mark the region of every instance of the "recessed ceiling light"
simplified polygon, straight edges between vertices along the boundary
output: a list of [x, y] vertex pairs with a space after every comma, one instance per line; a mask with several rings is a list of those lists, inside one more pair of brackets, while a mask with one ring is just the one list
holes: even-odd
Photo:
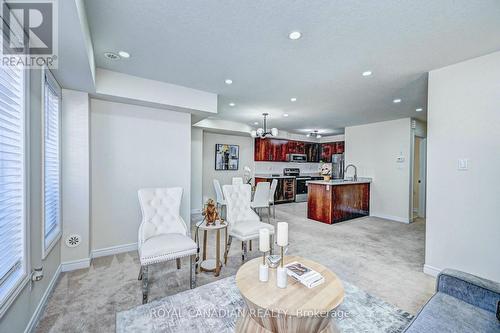
[[416, 112], [420, 112], [424, 110], [422, 108], [418, 108], [417, 107]]
[[235, 105], [236, 104], [232, 102], [228, 104], [230, 105], [228, 106], [234, 107]]
[[293, 97], [289, 100], [292, 102], [296, 102], [297, 100], [297, 98]]
[[259, 125], [259, 122], [254, 122], [254, 125]]
[[118, 53], [120, 57], [127, 59], [130, 58], [130, 54], [128, 52], [124, 51], [119, 51]]
[[398, 104], [396, 103], [401, 103], [402, 100], [398, 98], [399, 99], [395, 99], [394, 98], [393, 103]]
[[230, 79], [226, 79], [225, 82], [227, 85], [230, 85], [234, 82]]
[[284, 112], [283, 117], [289, 117], [289, 114], [285, 113]]
[[301, 32], [297, 31], [291, 31], [289, 35], [289, 39], [293, 40], [297, 40], [301, 38], [302, 35]]
[[113, 60], [117, 60], [121, 58], [120, 57], [118, 54], [111, 52], [105, 52], [104, 55], [107, 59]]
[[364, 77], [371, 76], [372, 75], [372, 71], [364, 71], [362, 74], [362, 76], [366, 76]]

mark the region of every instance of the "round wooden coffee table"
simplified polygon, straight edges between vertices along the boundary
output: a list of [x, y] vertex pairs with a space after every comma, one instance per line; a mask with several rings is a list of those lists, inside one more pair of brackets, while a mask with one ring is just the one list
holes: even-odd
[[241, 266], [236, 275], [236, 283], [246, 303], [247, 307], [237, 324], [236, 332], [260, 332], [264, 333], [273, 332], [282, 333], [297, 332], [312, 333], [319, 332], [323, 333], [338, 332], [333, 320], [332, 311], [343, 302], [344, 294], [344, 288], [339, 278], [331, 271], [319, 263], [296, 256], [285, 256], [285, 264], [296, 261], [309, 267], [323, 275], [325, 282], [318, 286], [310, 289], [288, 276], [288, 288], [281, 289], [276, 286], [276, 269], [270, 269], [268, 282], [259, 282], [259, 265], [262, 261], [262, 257], [254, 259]]

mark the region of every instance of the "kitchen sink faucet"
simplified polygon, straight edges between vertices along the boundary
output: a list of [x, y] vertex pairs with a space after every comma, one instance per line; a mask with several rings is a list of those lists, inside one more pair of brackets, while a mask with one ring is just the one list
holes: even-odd
[[354, 168], [354, 172], [353, 181], [357, 181], [357, 168], [354, 164], [350, 164], [346, 166], [344, 170], [344, 174], [347, 174], [347, 171], [349, 167], [353, 167]]

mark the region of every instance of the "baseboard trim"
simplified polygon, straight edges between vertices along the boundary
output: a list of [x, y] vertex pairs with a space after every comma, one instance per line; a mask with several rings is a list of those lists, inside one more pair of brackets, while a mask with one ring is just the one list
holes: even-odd
[[76, 270], [81, 269], [89, 268], [91, 259], [89, 258], [83, 258], [85, 259], [81, 259], [67, 262], [61, 263], [62, 268], [62, 272], [67, 272]]
[[91, 258], [95, 258], [107, 256], [121, 253], [133, 251], [137, 250], [137, 243], [132, 243], [128, 244], [120, 245], [99, 249], [93, 250], [91, 252]]
[[430, 265], [425, 264], [423, 268], [423, 272], [428, 275], [430, 275], [434, 277], [438, 277], [437, 276], [441, 271], [441, 269], [435, 267]]
[[60, 264], [57, 269], [52, 278], [34, 312], [28, 323], [24, 332], [29, 333], [33, 332], [37, 325], [41, 315], [45, 307], [49, 297], [53, 291], [61, 273], [62, 269], [62, 265]]
[[398, 217], [400, 216], [395, 216], [384, 214], [377, 213], [373, 213], [369, 215], [371, 216], [386, 219], [398, 222], [405, 223], [409, 224], [410, 222], [408, 218]]

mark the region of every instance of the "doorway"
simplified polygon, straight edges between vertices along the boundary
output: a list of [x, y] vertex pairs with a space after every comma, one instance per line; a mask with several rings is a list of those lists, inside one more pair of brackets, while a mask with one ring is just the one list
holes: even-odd
[[412, 198], [412, 220], [418, 217], [425, 218], [426, 192], [426, 138], [415, 136], [414, 146], [413, 167], [413, 177], [412, 181], [413, 185]]

